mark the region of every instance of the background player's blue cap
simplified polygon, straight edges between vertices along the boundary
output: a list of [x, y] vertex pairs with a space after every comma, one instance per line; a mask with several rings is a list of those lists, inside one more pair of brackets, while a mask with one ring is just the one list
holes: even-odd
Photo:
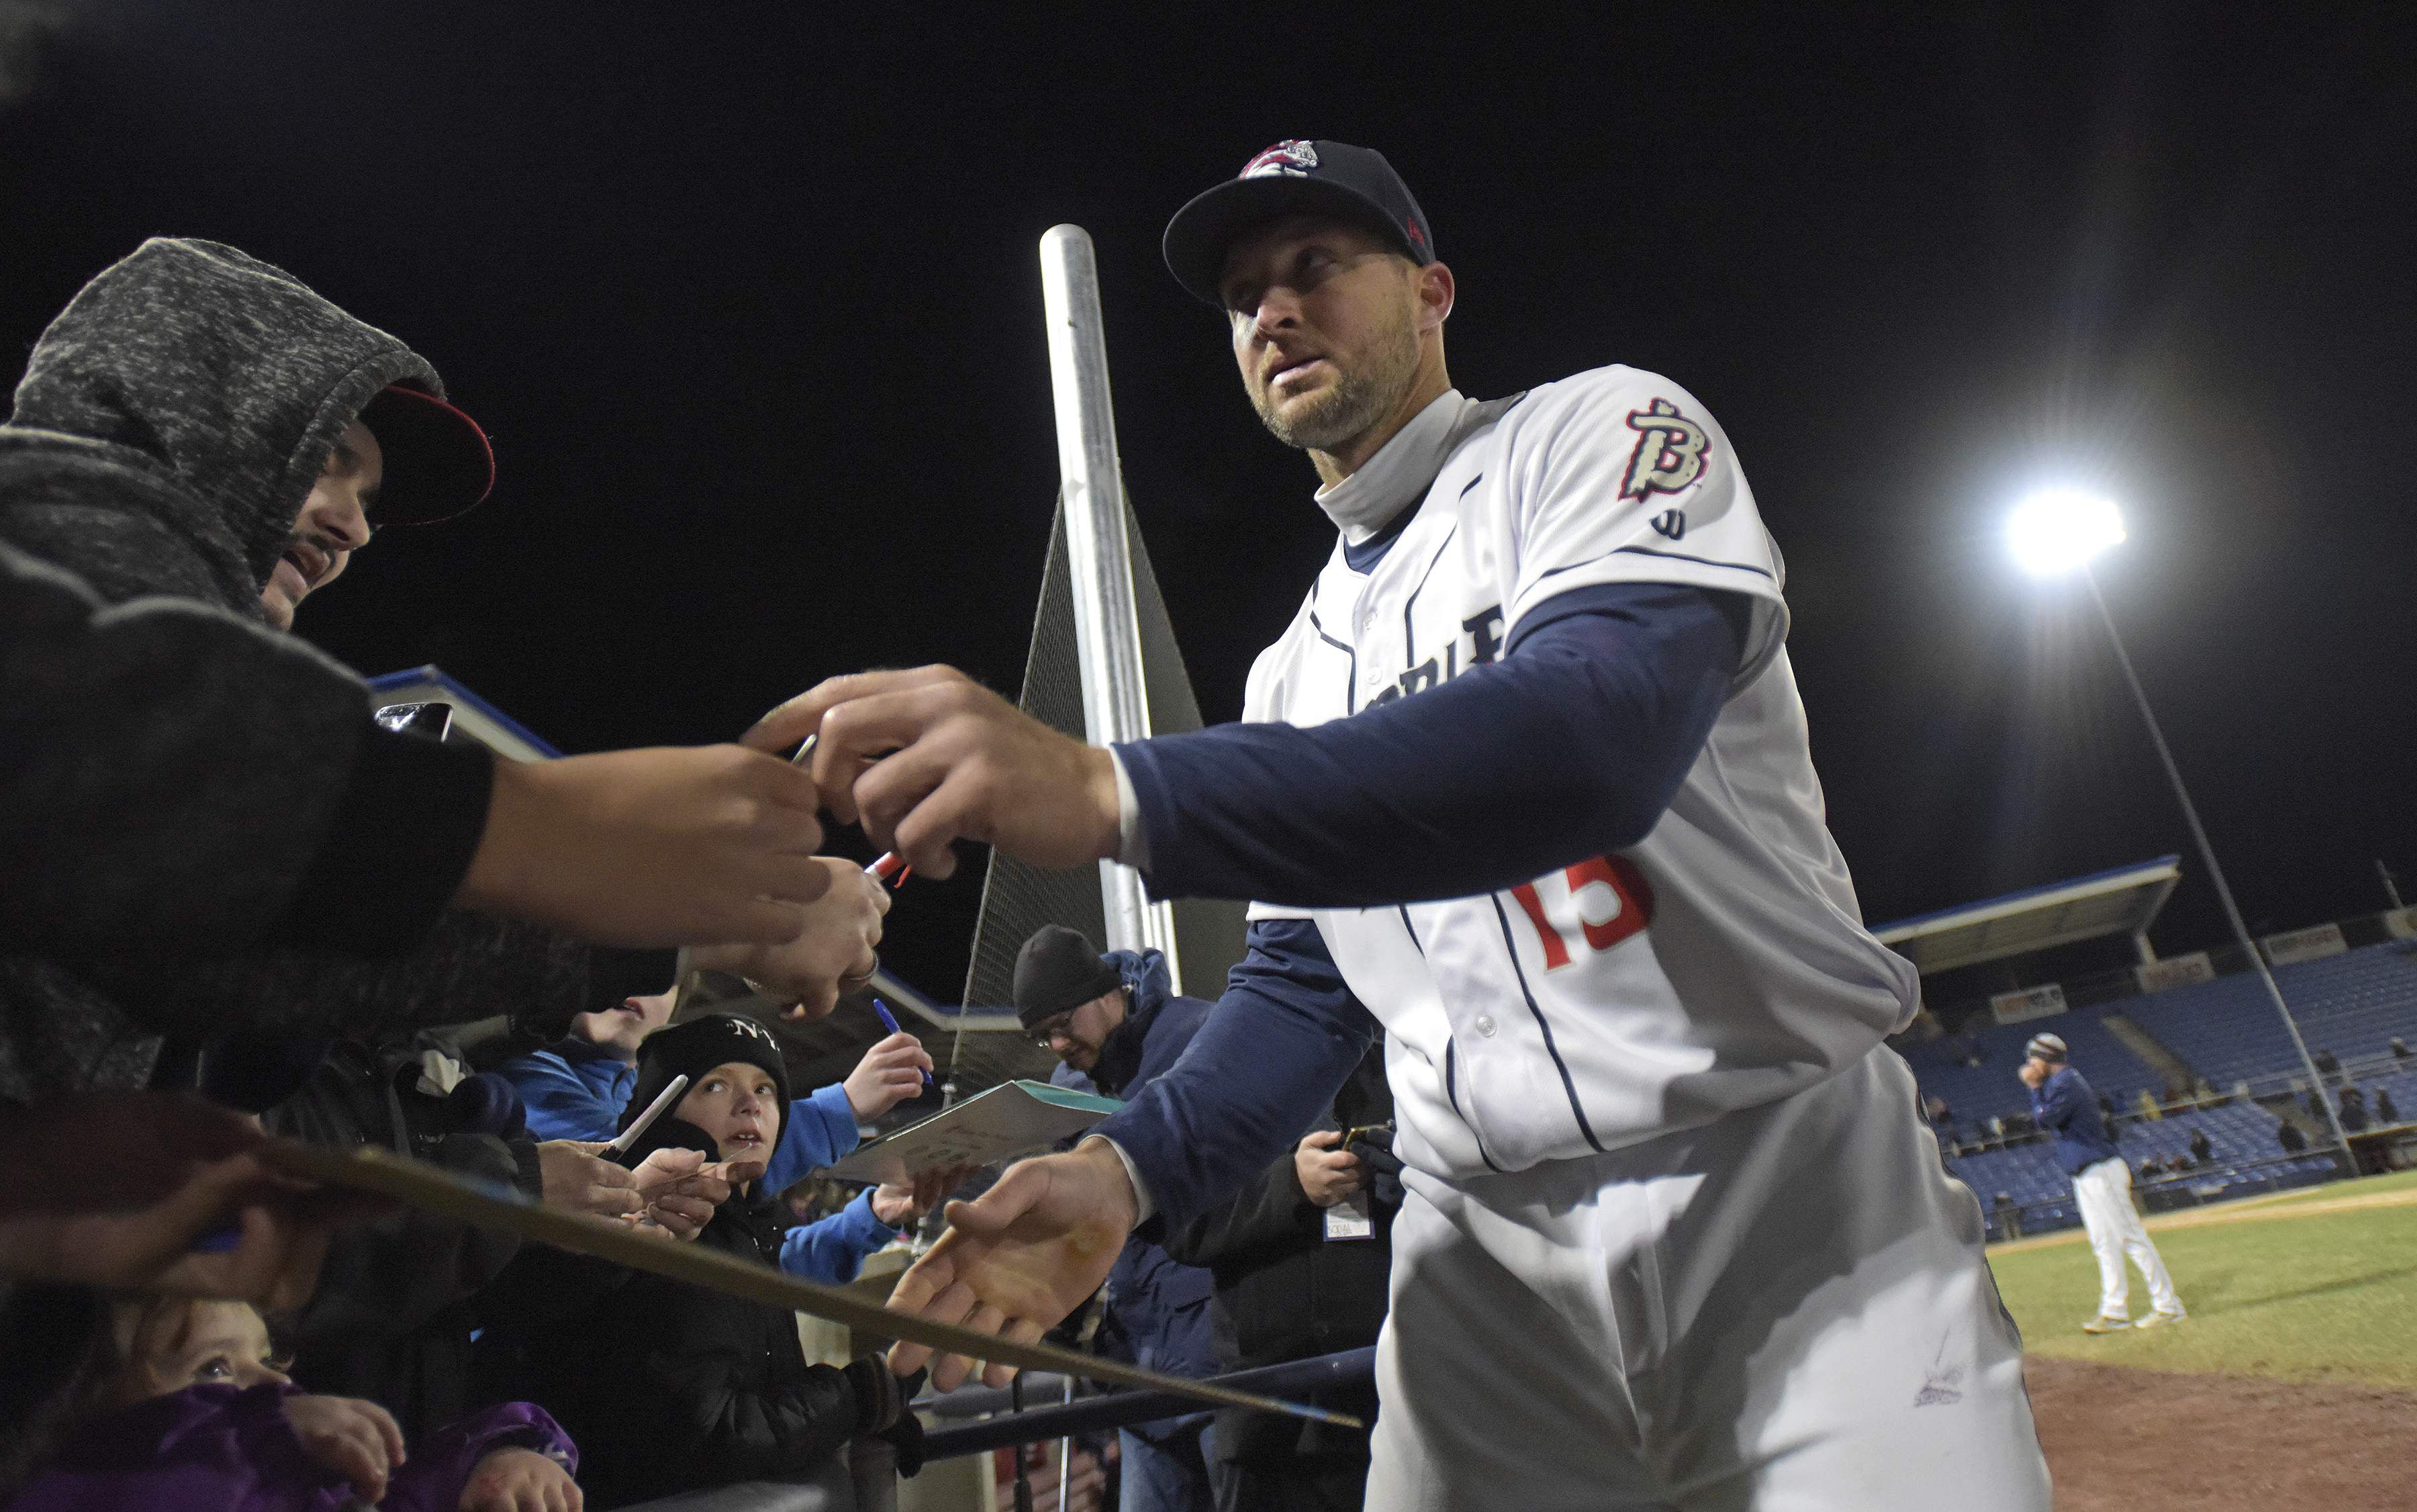
[[1358, 222], [1389, 238], [1400, 252], [1423, 267], [1437, 262], [1431, 227], [1407, 186], [1378, 151], [1337, 142], [1285, 140], [1253, 157], [1237, 177], [1193, 197], [1169, 221], [1163, 241], [1164, 259], [1179, 284], [1204, 301], [1223, 307], [1217, 287], [1226, 252], [1241, 235], [1264, 223], [1297, 214], [1326, 214]]

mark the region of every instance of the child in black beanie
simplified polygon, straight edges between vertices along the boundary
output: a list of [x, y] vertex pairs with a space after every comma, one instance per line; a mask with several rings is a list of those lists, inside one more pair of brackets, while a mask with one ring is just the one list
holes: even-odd
[[[593, 1507], [604, 1508], [738, 1481], [820, 1482], [832, 1474], [838, 1452], [850, 1439], [872, 1434], [919, 1439], [904, 1403], [914, 1388], [872, 1357], [841, 1368], [806, 1363], [792, 1312], [646, 1274], [623, 1273], [600, 1306], [532, 1330], [501, 1317], [494, 1325], [524, 1373], [516, 1388], [552, 1412], [583, 1447], [582, 1483]], [[750, 1018], [712, 1015], [665, 1028], [645, 1040], [624, 1127], [679, 1074], [691, 1078], [680, 1103], [646, 1131], [629, 1155], [633, 1163], [660, 1147], [694, 1148], [727, 1165], [734, 1191], [693, 1242], [775, 1266], [788, 1213], [757, 1183], [790, 1104], [786, 1069], [769, 1031]], [[902, 1469], [916, 1458], [912, 1443], [900, 1443]]]

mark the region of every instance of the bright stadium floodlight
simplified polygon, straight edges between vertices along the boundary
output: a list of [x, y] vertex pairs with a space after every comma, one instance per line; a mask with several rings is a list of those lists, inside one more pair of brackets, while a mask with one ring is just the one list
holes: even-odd
[[2027, 573], [2039, 578], [2078, 573], [2083, 579], [2232, 931], [2284, 1024], [2341, 1153], [2345, 1177], [2358, 1174], [2357, 1157], [2333, 1101], [2325, 1095], [2326, 1080], [2317, 1068], [2299, 1026], [2261, 949], [2250, 934], [2140, 680], [2090, 565], [2095, 557], [2126, 539], [2119, 510], [2110, 500], [2075, 489], [2055, 487], [2025, 497], [2008, 519], [2007, 539], [2012, 555]]
[[2036, 576], [2060, 575], [2085, 565], [2103, 551], [2126, 540], [2119, 511], [2111, 501], [2077, 490], [2059, 488], [2033, 494], [2015, 508], [2008, 522], [2007, 540], [2016, 561], [2027, 573]]

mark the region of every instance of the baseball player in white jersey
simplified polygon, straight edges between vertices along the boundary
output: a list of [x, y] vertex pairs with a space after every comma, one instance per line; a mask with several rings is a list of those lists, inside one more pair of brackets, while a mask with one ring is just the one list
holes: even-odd
[[[1367, 1504], [1388, 1508], [2045, 1508], [2048, 1485], [2021, 1381], [2020, 1345], [1984, 1265], [1978, 1204], [1944, 1174], [1905, 1064], [1880, 1044], [1917, 1006], [1915, 970], [1868, 935], [1825, 817], [1786, 641], [1784, 571], [1727, 437], [1694, 396], [1655, 374], [1610, 366], [1485, 403], [1451, 389], [1441, 350], [1455, 285], [1413, 196], [1377, 153], [1326, 141], [1281, 143], [1175, 217], [1165, 245], [1178, 282], [1224, 309], [1246, 389], [1270, 431], [1312, 453], [1340, 540], [1285, 632], [1254, 665], [1242, 724], [1096, 750], [1053, 733], [945, 667], [837, 680], [768, 717], [751, 739], [774, 749], [820, 729], [815, 773], [833, 810], [941, 876], [962, 834], [1048, 865], [1115, 856], [1142, 868], [1154, 893], [1253, 898], [1250, 953], [1182, 1061], [1073, 1152], [1015, 1166], [900, 1283], [896, 1306], [1030, 1338], [1095, 1290], [1129, 1228], [1197, 1212], [1299, 1138], [1381, 1020], [1406, 1168]], [[935, 1378], [950, 1385], [971, 1363], [943, 1358]]]

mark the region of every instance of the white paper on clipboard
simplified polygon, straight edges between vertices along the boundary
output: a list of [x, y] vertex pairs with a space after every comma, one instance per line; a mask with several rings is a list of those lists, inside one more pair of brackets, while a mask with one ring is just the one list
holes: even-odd
[[1091, 1127], [1123, 1106], [1118, 1100], [1027, 1080], [1015, 1080], [995, 1087], [929, 1119], [865, 1145], [825, 1170], [824, 1174], [848, 1181], [905, 1184], [923, 1171], [957, 1166], [985, 1166], [1039, 1151]]

